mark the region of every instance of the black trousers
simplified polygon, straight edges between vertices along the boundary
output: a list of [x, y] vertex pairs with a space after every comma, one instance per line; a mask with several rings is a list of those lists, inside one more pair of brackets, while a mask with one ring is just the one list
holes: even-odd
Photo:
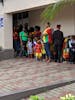
[[27, 41], [22, 41], [24, 48], [25, 54], [27, 57]]
[[70, 62], [75, 62], [75, 50], [74, 52], [71, 48], [70, 50]]
[[54, 44], [54, 48], [55, 54], [54, 58], [56, 62], [57, 61], [60, 62], [61, 61], [62, 49], [62, 45], [56, 44]]

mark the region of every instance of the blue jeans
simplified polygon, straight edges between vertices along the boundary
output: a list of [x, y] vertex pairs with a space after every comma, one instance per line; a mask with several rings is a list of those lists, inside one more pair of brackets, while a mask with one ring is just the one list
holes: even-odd
[[70, 62], [75, 62], [75, 50], [74, 52], [71, 48], [70, 50]]
[[50, 43], [48, 42], [43, 45], [45, 45], [46, 55], [48, 58], [51, 58], [50, 46]]
[[14, 50], [17, 51], [20, 49], [20, 42], [18, 40], [14, 40], [13, 43]]

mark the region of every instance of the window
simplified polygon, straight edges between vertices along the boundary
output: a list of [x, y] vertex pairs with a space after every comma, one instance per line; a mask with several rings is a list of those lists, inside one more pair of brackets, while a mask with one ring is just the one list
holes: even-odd
[[17, 13], [18, 19], [22, 19], [22, 13], [18, 13], [18, 15]]
[[23, 13], [23, 18], [27, 18], [28, 16], [28, 12], [23, 12], [22, 15]]
[[17, 20], [17, 14], [14, 14], [13, 16], [13, 20]]

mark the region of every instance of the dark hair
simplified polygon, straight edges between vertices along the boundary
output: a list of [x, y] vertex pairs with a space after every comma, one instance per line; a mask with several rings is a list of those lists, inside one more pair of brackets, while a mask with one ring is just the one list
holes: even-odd
[[20, 24], [19, 27], [19, 31], [20, 33], [23, 29], [23, 25]]
[[28, 27], [28, 23], [25, 23], [24, 26], [24, 30], [25, 32], [29, 32]]
[[40, 31], [40, 26], [35, 26], [35, 30], [38, 31]]
[[30, 27], [29, 30], [29, 32], [34, 32], [34, 27]]
[[28, 23], [25, 23], [24, 26], [27, 27], [28, 27]]
[[47, 22], [47, 25], [50, 26], [51, 25], [50, 22]]
[[59, 24], [58, 23], [57, 28], [60, 28], [62, 26]]

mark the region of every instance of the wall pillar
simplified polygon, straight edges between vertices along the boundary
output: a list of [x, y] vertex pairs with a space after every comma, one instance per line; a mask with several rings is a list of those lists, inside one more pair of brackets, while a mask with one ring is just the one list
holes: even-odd
[[0, 60], [9, 59], [14, 57], [13, 43], [13, 29], [12, 24], [13, 26], [12, 19], [12, 14], [4, 14], [3, 17], [3, 26], [1, 30], [2, 30], [2, 42], [1, 40], [2, 44], [2, 51], [0, 51]]
[[7, 49], [13, 49], [13, 29], [12, 24], [13, 26], [12, 19], [12, 14], [4, 14], [4, 47], [2, 48]]

